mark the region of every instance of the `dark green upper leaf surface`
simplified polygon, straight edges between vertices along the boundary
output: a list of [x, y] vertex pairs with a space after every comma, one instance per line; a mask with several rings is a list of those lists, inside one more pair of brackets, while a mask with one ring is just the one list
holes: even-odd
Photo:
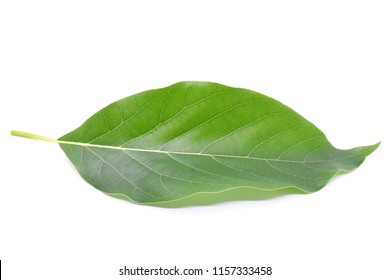
[[209, 194], [223, 197], [230, 191], [247, 193], [257, 189], [261, 194], [282, 190], [312, 192], [319, 190], [336, 174], [349, 171], [360, 165], [366, 156], [376, 149], [377, 145], [356, 148], [349, 150], [341, 150], [334, 148], [318, 128], [288, 107], [273, 99], [253, 91], [225, 86], [220, 84], [201, 82], [181, 82], [168, 87], [144, 92], [114, 102], [91, 117], [80, 127], [59, 139], [62, 148], [84, 179], [100, 190], [111, 195], [127, 198], [135, 202], [152, 204], [184, 200], [186, 204], [192, 204], [197, 195]]

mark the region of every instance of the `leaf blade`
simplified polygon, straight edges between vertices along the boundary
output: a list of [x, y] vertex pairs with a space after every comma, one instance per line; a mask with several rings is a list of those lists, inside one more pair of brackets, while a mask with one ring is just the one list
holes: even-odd
[[197, 195], [201, 196], [206, 193], [222, 194], [234, 190], [255, 189], [260, 192], [277, 192], [281, 190], [293, 192], [312, 192], [320, 189], [337, 174], [349, 171], [359, 166], [368, 155], [376, 149], [379, 144], [347, 150], [339, 150], [333, 147], [318, 128], [288, 107], [273, 99], [249, 90], [233, 88], [214, 83], [182, 82], [165, 88], [143, 92], [115, 102], [98, 112], [77, 129], [58, 139], [60, 145], [84, 179], [100, 190], [108, 194], [126, 197], [138, 203], [160, 205], [187, 200], [188, 205], [194, 203]]

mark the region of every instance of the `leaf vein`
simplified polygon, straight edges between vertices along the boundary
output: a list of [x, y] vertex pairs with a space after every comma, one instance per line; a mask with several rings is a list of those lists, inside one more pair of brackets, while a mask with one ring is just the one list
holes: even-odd
[[131, 180], [121, 173], [118, 169], [103, 158], [98, 154], [92, 150], [88, 147], [86, 147], [89, 151], [96, 155], [100, 160], [104, 162], [108, 165], [124, 179], [134, 187], [134, 189], [136, 189], [154, 198], [155, 198], [155, 196], [149, 193], [141, 188], [137, 187]]

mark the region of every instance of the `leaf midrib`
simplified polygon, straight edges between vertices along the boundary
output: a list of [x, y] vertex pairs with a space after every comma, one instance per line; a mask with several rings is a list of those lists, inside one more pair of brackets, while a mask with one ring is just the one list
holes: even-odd
[[91, 147], [116, 150], [129, 151], [164, 154], [189, 155], [199, 156], [216, 157], [227, 158], [246, 159], [268, 161], [278, 162], [297, 163], [317, 163], [334, 162], [366, 153], [364, 150], [354, 154], [336, 159], [308, 161], [306, 160], [286, 160], [278, 158], [277, 159], [271, 158], [264, 158], [244, 156], [215, 154], [205, 153], [184, 152], [172, 151], [160, 150], [148, 149], [132, 148], [120, 146], [103, 145], [87, 143], [68, 141], [57, 139], [55, 139], [23, 131], [12, 130], [10, 135], [16, 136], [56, 143], [58, 144], [73, 145], [85, 147]]
[[244, 156], [234, 155], [213, 154], [207, 153], [184, 152], [160, 150], [148, 149], [133, 148], [118, 146], [103, 145], [87, 143], [76, 142], [60, 140], [55, 140], [52, 142], [56, 142], [59, 144], [71, 145], [75, 145], [85, 147], [89, 147], [109, 149], [127, 151], [141, 152], [152, 153], [164, 154], [187, 155], [199, 156], [216, 157], [229, 158], [242, 159], [246, 159], [257, 160], [278, 162], [297, 163], [316, 163], [333, 162], [341, 160], [352, 157], [364, 153], [364, 151], [355, 154], [340, 158], [335, 159], [310, 161], [304, 160], [289, 160], [269, 158], [264, 158]]

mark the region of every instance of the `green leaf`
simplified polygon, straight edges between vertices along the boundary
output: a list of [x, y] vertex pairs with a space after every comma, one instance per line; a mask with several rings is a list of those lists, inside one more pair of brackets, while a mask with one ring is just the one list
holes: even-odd
[[335, 149], [318, 128], [288, 107], [271, 98], [250, 90], [225, 86], [220, 84], [204, 82], [180, 82], [165, 88], [146, 91], [114, 102], [94, 115], [78, 128], [56, 140], [15, 131], [14, 135], [30, 137], [58, 143], [84, 179], [96, 188], [109, 195], [130, 200], [136, 203], [163, 206], [203, 205], [223, 201], [242, 199], [262, 199], [290, 193], [311, 193], [322, 189], [333, 176], [356, 169], [379, 144], [346, 150]]

